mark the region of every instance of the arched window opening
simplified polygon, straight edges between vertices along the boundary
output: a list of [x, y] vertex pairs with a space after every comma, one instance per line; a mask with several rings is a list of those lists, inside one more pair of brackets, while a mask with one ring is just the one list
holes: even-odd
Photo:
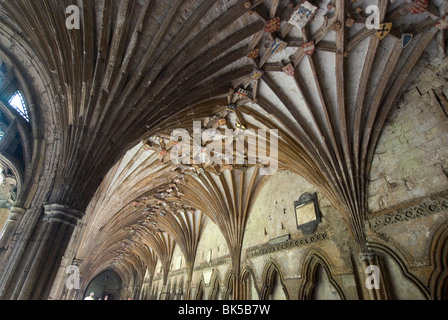
[[122, 281], [120, 277], [116, 272], [108, 270], [103, 272], [94, 278], [89, 284], [86, 289], [84, 293], [84, 297], [88, 297], [92, 292], [94, 295], [93, 299], [96, 300], [100, 299], [103, 300], [107, 297], [108, 300], [116, 300], [120, 297], [120, 293], [122, 288]]
[[232, 273], [230, 273], [227, 277], [227, 287], [224, 293], [224, 300], [233, 300], [233, 285], [234, 277]]
[[283, 285], [280, 278], [280, 276], [277, 271], [273, 272], [272, 276], [270, 280], [271, 281], [270, 286], [270, 291], [268, 297], [269, 300], [287, 300], [287, 298], [284, 291]]
[[196, 300], [203, 300], [204, 298], [204, 294], [203, 281], [201, 280], [199, 284], [198, 289], [196, 296]]
[[260, 298], [259, 294], [258, 289], [256, 286], [256, 283], [255, 278], [252, 272], [247, 269], [243, 272], [242, 280], [243, 286], [244, 300], [259, 300]]
[[289, 298], [287, 290], [283, 283], [283, 278], [281, 274], [280, 268], [274, 260], [270, 259], [266, 264], [263, 271], [263, 288], [261, 294], [261, 300], [289, 300]]
[[220, 289], [219, 277], [217, 276], [216, 275], [213, 281], [212, 291], [211, 291], [209, 300], [221, 300]]
[[20, 91], [16, 91], [11, 97], [8, 102], [10, 106], [14, 108], [28, 123], [29, 121], [29, 117], [25, 102], [23, 96]]
[[323, 266], [319, 264], [315, 272], [315, 285], [311, 297], [314, 300], [340, 300], [340, 297], [335, 287], [331, 283], [327, 274]]

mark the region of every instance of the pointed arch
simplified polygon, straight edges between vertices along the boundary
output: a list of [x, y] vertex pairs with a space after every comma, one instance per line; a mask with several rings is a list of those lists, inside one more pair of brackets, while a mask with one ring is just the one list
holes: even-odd
[[255, 273], [253, 269], [250, 265], [246, 265], [243, 270], [241, 274], [241, 280], [243, 284], [243, 299], [246, 300], [256, 300], [254, 296], [253, 295], [253, 287], [255, 290], [256, 298], [259, 299], [261, 295], [260, 290], [257, 285]]
[[209, 300], [220, 300], [221, 296], [220, 297], [221, 283], [221, 279], [218, 270], [214, 270], [210, 283], [212, 288], [209, 296]]
[[202, 274], [198, 285], [197, 290], [195, 297], [195, 300], [204, 300], [204, 281], [203, 276]]
[[234, 275], [231, 267], [229, 269], [225, 277], [224, 283], [226, 288], [224, 292], [224, 296], [223, 299], [226, 300], [233, 300], [233, 291]]
[[311, 249], [307, 254], [303, 262], [301, 272], [303, 280], [299, 288], [298, 300], [312, 300], [312, 295], [317, 283], [318, 277], [317, 277], [319, 268], [322, 267], [327, 276], [330, 283], [335, 289], [341, 299], [344, 300], [346, 299], [344, 292], [334, 278], [334, 273], [331, 267], [331, 261], [322, 253], [315, 249]]
[[283, 280], [283, 274], [280, 267], [274, 259], [270, 258], [266, 263], [262, 274], [263, 284], [260, 297], [261, 297], [261, 300], [269, 300], [273, 292], [276, 285], [279, 285], [284, 295], [286, 300], [289, 300], [289, 294], [285, 286]]
[[[382, 255], [383, 259], [379, 260], [383, 263], [382, 269], [387, 268], [387, 273], [381, 271], [382, 277], [389, 277], [389, 281], [385, 281], [387, 288], [392, 299], [396, 299], [399, 298], [396, 293], [398, 287], [393, 285], [393, 280], [397, 278], [397, 274], [393, 275], [392, 276], [390, 268], [391, 266], [390, 262], [394, 263], [398, 268], [402, 277], [406, 280], [416, 289], [415, 293], [425, 299], [430, 299], [430, 292], [426, 285], [415, 275], [410, 270], [410, 265], [408, 261], [409, 260], [404, 253], [400, 251], [397, 247], [388, 242], [376, 237], [372, 237], [368, 243], [368, 248], [374, 252]], [[402, 297], [405, 299], [410, 299], [407, 297]], [[400, 288], [403, 284], [401, 281]]]
[[431, 275], [429, 283], [429, 287], [431, 291], [431, 298], [437, 300], [448, 300], [448, 222], [441, 225], [435, 234], [432, 242], [431, 251], [431, 263], [434, 269]]

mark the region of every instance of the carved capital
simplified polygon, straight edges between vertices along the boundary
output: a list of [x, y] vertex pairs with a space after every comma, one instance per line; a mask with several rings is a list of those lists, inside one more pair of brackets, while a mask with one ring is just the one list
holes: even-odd
[[364, 252], [360, 253], [360, 259], [366, 266], [379, 264], [378, 263], [378, 256], [376, 253], [370, 252]]
[[55, 204], [48, 204], [44, 206], [45, 212], [45, 216], [43, 220], [49, 222], [59, 222], [71, 225], [76, 226], [78, 222], [85, 214], [75, 209], [69, 208], [71, 207]]
[[13, 222], [18, 221], [21, 216], [23, 215], [26, 210], [27, 209], [25, 209], [18, 207], [10, 207], [10, 216], [9, 214], [8, 220]]

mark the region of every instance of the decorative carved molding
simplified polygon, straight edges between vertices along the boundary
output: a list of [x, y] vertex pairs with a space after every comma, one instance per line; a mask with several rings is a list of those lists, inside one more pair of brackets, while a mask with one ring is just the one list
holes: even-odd
[[246, 254], [247, 258], [250, 258], [266, 254], [277, 251], [285, 250], [310, 244], [319, 242], [327, 239], [328, 237], [326, 232], [310, 235], [297, 239], [293, 239], [286, 241], [282, 243], [270, 244], [266, 244], [248, 249]]
[[79, 211], [66, 206], [55, 204], [48, 204], [44, 205], [45, 213], [44, 221], [53, 222], [60, 222], [66, 224], [73, 225], [71, 226], [76, 226], [79, 220], [81, 220], [84, 214]]
[[170, 277], [177, 276], [181, 274], [185, 274], [187, 273], [187, 269], [185, 268], [180, 268], [182, 269], [173, 270], [175, 271], [170, 271], [169, 275]]
[[372, 218], [368, 220], [371, 229], [376, 230], [384, 227], [388, 225], [412, 220], [422, 217], [448, 210], [448, 191], [443, 192], [429, 198], [424, 198], [418, 203], [406, 208], [401, 208], [396, 210], [392, 212], [382, 214]]
[[192, 270], [197, 271], [202, 270], [204, 269], [216, 267], [222, 265], [229, 264], [231, 263], [231, 259], [229, 255], [227, 255], [211, 261], [210, 263], [204, 263], [197, 266]]
[[21, 216], [25, 213], [26, 209], [17, 207], [10, 207], [10, 214], [8, 218], [9, 221], [18, 221]]

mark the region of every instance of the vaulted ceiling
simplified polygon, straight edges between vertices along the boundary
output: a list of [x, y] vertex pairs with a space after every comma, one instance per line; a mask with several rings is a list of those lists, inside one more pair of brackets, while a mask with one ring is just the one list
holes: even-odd
[[[402, 91], [410, 82], [417, 63], [426, 49], [445, 53], [444, 31], [434, 27], [448, 9], [445, 1], [434, 0], [420, 13], [412, 12], [415, 1], [326, 0], [305, 2], [316, 7], [313, 18], [300, 25], [290, 20], [298, 10], [299, 1], [263, 0], [240, 1], [230, 0], [185, 0], [163, 1], [111, 0], [77, 1], [82, 17], [80, 29], [67, 30], [65, 9], [74, 3], [67, 0], [14, 0], [0, 3], [3, 23], [22, 41], [32, 50], [32, 61], [39, 61], [53, 103], [42, 108], [35, 126], [53, 127], [58, 133], [57, 167], [48, 201], [87, 211], [85, 242], [79, 253], [95, 267], [92, 273], [124, 259], [134, 265], [153, 262], [156, 256], [169, 257], [176, 241], [188, 260], [193, 259], [204, 220], [210, 219], [219, 226], [229, 246], [237, 255], [252, 202], [266, 177], [258, 174], [263, 165], [237, 166], [179, 167], [162, 155], [174, 145], [166, 147], [152, 141], [147, 151], [140, 142], [156, 136], [166, 140], [175, 128], [191, 128], [195, 120], [214, 129], [235, 128], [242, 125], [247, 129], [279, 129], [279, 167], [299, 174], [317, 186], [332, 202], [349, 228], [360, 250], [365, 247], [364, 221], [368, 213], [367, 198], [369, 173], [375, 149], [390, 111]], [[366, 27], [366, 7], [372, 4], [378, 5], [382, 22], [392, 22], [390, 33], [382, 39], [377, 31]], [[405, 33], [413, 36], [406, 47], [402, 41]], [[89, 243], [100, 243], [99, 250], [89, 251]], [[213, 119], [226, 119], [225, 124], [213, 126]], [[227, 107], [233, 102], [237, 110], [228, 111]], [[243, 96], [238, 94], [239, 89], [245, 89]]]

